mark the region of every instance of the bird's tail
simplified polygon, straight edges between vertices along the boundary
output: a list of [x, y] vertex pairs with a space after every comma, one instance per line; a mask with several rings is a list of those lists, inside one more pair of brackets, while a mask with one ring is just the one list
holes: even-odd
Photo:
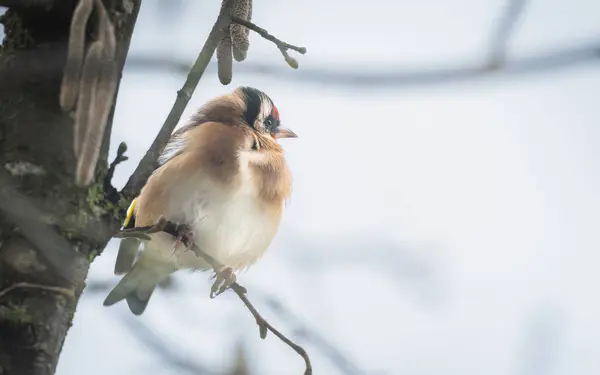
[[173, 242], [171, 237], [164, 237], [170, 235], [163, 233], [156, 233], [151, 236], [151, 240], [147, 241], [144, 245], [144, 249], [138, 260], [128, 271], [108, 295], [104, 301], [104, 306], [109, 306], [125, 299], [132, 313], [136, 315], [141, 315], [146, 308], [150, 298], [158, 284], [166, 278], [178, 268], [173, 259], [166, 256], [172, 247]]
[[134, 238], [122, 238], [119, 246], [117, 258], [115, 262], [114, 275], [120, 275], [124, 274], [131, 269], [135, 261], [140, 245], [142, 241], [138, 239]]

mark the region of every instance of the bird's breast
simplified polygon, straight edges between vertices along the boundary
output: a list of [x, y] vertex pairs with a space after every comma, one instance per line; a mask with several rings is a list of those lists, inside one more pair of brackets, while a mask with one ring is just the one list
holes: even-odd
[[221, 186], [204, 176], [185, 188], [173, 197], [169, 215], [174, 220], [191, 225], [194, 231], [194, 239], [197, 246], [203, 251], [215, 258], [220, 263], [235, 269], [247, 268], [262, 256], [270, 244], [277, 231], [282, 210], [267, 204], [257, 196], [254, 185], [248, 180], [242, 180], [236, 186], [228, 187]]

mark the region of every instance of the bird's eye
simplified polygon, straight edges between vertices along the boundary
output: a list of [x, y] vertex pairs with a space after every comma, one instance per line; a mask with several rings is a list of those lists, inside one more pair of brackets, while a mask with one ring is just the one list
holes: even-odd
[[264, 123], [265, 125], [265, 127], [270, 128], [273, 126], [273, 119], [270, 117], [266, 119]]

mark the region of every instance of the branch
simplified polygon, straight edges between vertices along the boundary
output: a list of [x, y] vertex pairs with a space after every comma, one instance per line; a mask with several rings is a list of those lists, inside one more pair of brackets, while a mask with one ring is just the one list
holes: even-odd
[[[305, 362], [305, 370], [304, 375], [312, 375], [312, 366], [306, 350], [289, 339], [264, 319], [246, 296], [247, 289], [234, 281], [229, 288], [235, 292], [254, 317], [259, 328], [259, 334], [262, 339], [266, 338], [267, 331], [270, 331], [283, 342], [286, 344], [302, 357]], [[152, 226], [138, 227], [121, 231], [114, 236], [117, 238], [140, 238], [154, 232], [162, 231], [171, 235], [177, 238], [178, 225], [162, 218], [156, 225]], [[202, 251], [193, 243], [191, 249], [199, 257], [206, 261], [213, 268], [216, 273], [225, 268], [221, 264], [208, 254]]]
[[125, 197], [132, 199], [138, 195], [141, 189], [155, 168], [158, 157], [167, 143], [173, 131], [177, 125], [190, 99], [205, 71], [215, 51], [224, 29], [228, 27], [231, 22], [231, 14], [232, 10], [236, 5], [238, 0], [227, 0], [226, 5], [221, 8], [219, 15], [204, 45], [191, 69], [183, 86], [177, 93], [177, 98], [171, 110], [152, 144], [138, 165], [135, 171], [130, 177], [122, 191]]
[[272, 42], [277, 46], [284, 58], [286, 62], [291, 68], [298, 69], [298, 64], [297, 60], [290, 56], [287, 52], [289, 49], [296, 51], [301, 54], [305, 54], [307, 51], [305, 47], [300, 47], [293, 45], [287, 43], [283, 41], [268, 33], [268, 31], [258, 26], [251, 22], [238, 17], [232, 16], [232, 22], [236, 23], [245, 27], [257, 33], [265, 39]]
[[[237, 67], [237, 73], [271, 78], [280, 82], [284, 80], [303, 85], [325, 85], [339, 89], [407, 89], [417, 87], [439, 86], [486, 79], [500, 76], [513, 77], [546, 73], [558, 70], [572, 68], [582, 64], [600, 62], [600, 40], [574, 45], [563, 47], [548, 51], [511, 59], [495, 70], [490, 70], [487, 66], [480, 63], [461, 63], [444, 65], [431, 69], [396, 69], [385, 66], [372, 65], [357, 69], [338, 67], [304, 67], [292, 74], [288, 68], [282, 68], [276, 64], [247, 62]], [[138, 54], [129, 57], [127, 61], [127, 69], [142, 71], [169, 71], [181, 74], [189, 71], [189, 64], [172, 58]], [[214, 66], [208, 66], [211, 72], [217, 71]]]
[[517, 21], [523, 13], [526, 4], [526, 0], [508, 0], [510, 3], [506, 5], [506, 8], [492, 37], [490, 43], [490, 55], [488, 59], [488, 67], [491, 69], [498, 69], [504, 64], [506, 57], [506, 51], [508, 42], [515, 30]]

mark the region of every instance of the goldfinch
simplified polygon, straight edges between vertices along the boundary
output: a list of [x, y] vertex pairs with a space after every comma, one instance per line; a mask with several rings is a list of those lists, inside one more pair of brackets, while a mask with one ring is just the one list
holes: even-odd
[[[122, 229], [155, 225], [162, 218], [189, 228], [187, 234], [196, 246], [225, 267], [222, 272], [233, 274], [254, 264], [267, 250], [279, 227], [284, 203], [291, 195], [292, 177], [281, 146], [277, 141], [282, 138], [297, 138], [294, 132], [281, 126], [279, 112], [271, 99], [263, 91], [250, 87], [239, 87], [231, 93], [214, 98], [201, 107], [191, 118], [188, 123], [174, 132], [159, 158], [157, 167], [138, 196], [131, 204]], [[103, 302], [107, 307], [125, 298], [132, 313], [139, 315], [143, 313], [157, 284], [179, 269], [210, 270], [211, 266], [193, 252], [186, 249], [184, 243], [167, 232], [151, 233], [148, 242], [128, 237], [121, 240], [114, 271], [118, 275], [125, 274]], [[138, 249], [143, 241], [143, 249], [138, 255]]]

